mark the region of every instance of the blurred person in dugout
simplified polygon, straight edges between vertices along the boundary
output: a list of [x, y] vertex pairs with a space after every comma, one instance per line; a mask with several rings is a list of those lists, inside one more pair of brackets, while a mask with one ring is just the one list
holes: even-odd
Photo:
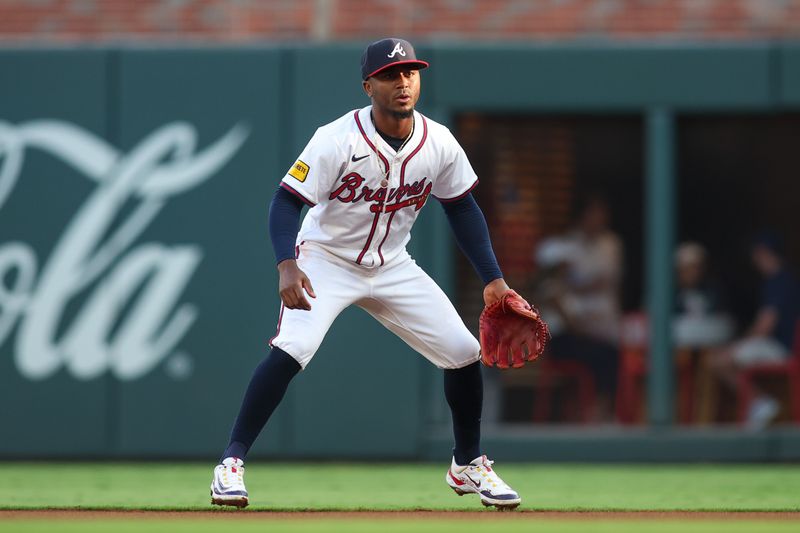
[[733, 334], [733, 321], [727, 311], [726, 299], [721, 286], [709, 273], [706, 249], [701, 244], [694, 242], [685, 242], [678, 246], [675, 252], [676, 288], [675, 295], [675, 315], [673, 323], [673, 337], [677, 350], [685, 352], [703, 352], [707, 349], [728, 342]]
[[618, 341], [620, 325], [620, 288], [623, 250], [621, 240], [609, 228], [610, 217], [606, 202], [600, 196], [593, 196], [585, 200], [573, 229], [563, 236], [546, 240], [536, 249], [536, 260], [541, 269], [536, 301], [544, 318], [548, 323], [552, 337], [545, 356], [553, 360], [574, 360], [586, 365], [594, 376], [598, 397], [592, 419], [598, 422], [613, 420], [613, 401], [615, 396], [618, 370]]
[[[710, 390], [705, 416], [710, 419], [716, 412], [718, 397], [716, 386], [720, 382], [734, 390], [737, 385], [737, 373], [739, 369], [758, 364], [783, 361], [790, 356], [796, 322], [800, 317], [800, 286], [797, 279], [786, 267], [782, 239], [773, 232], [762, 232], [753, 242], [751, 248], [751, 260], [762, 278], [760, 301], [755, 317], [743, 337], [715, 351], [709, 359], [709, 380], [707, 384]], [[756, 390], [755, 398], [750, 406], [745, 424], [748, 428], [756, 430], [766, 427], [780, 410], [778, 401], [763, 390]]]
[[707, 249], [697, 242], [684, 242], [677, 247], [674, 254], [676, 284], [674, 301], [673, 336], [679, 380], [679, 420], [684, 423], [701, 420], [701, 406], [707, 404], [707, 375], [708, 359], [716, 348], [730, 341], [733, 335], [733, 321], [728, 313], [724, 293], [719, 283], [709, 274]]

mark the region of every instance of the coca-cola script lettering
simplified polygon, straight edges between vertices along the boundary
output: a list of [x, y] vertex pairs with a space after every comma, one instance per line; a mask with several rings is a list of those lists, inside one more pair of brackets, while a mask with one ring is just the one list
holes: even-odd
[[[15, 125], [0, 121], [0, 215], [20, 176], [27, 151], [41, 150], [79, 171], [98, 185], [68, 222], [38, 273], [38, 258], [30, 245], [19, 240], [0, 242], [0, 346], [9, 341], [12, 330], [18, 325], [14, 348], [15, 366], [29, 380], [47, 379], [63, 367], [76, 379], [92, 379], [108, 371], [121, 380], [134, 380], [146, 374], [173, 352], [198, 316], [198, 308], [178, 300], [203, 257], [202, 249], [194, 244], [134, 243], [172, 197], [204, 183], [235, 155], [248, 136], [248, 127], [238, 124], [201, 152], [196, 146], [197, 133], [192, 125], [175, 121], [156, 130], [127, 153], [122, 153], [102, 139], [75, 125], [55, 120], [41, 120]], [[71, 321], [63, 327], [65, 307], [80, 293], [86, 299]], [[111, 226], [125, 205], [136, 205], [119, 225]], [[117, 325], [124, 307], [129, 306], [123, 321]]]

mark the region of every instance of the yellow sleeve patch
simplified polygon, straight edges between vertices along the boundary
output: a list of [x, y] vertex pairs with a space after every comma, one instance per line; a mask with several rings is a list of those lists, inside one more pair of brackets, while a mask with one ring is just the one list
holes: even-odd
[[301, 182], [304, 182], [308, 174], [309, 170], [309, 166], [301, 160], [299, 160], [289, 169], [288, 174], [296, 179]]

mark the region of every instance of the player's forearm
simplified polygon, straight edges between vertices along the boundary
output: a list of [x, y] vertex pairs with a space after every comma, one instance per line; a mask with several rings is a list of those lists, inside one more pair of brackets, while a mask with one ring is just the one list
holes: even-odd
[[483, 214], [472, 195], [468, 195], [459, 201], [442, 204], [458, 244], [460, 248], [467, 257], [482, 280], [487, 284], [492, 281], [503, 277], [492, 248], [487, 224]]
[[271, 202], [269, 213], [269, 232], [277, 264], [288, 259], [295, 259], [295, 246], [303, 203], [284, 189], [278, 188]]

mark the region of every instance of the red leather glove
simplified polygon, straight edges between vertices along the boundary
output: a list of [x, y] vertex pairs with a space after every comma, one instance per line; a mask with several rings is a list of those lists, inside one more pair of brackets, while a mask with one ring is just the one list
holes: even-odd
[[537, 310], [513, 290], [508, 290], [499, 301], [485, 307], [480, 316], [480, 331], [481, 359], [484, 365], [506, 369], [510, 367], [519, 368], [529, 361], [533, 361], [541, 355], [550, 336], [548, 326], [541, 318]]

